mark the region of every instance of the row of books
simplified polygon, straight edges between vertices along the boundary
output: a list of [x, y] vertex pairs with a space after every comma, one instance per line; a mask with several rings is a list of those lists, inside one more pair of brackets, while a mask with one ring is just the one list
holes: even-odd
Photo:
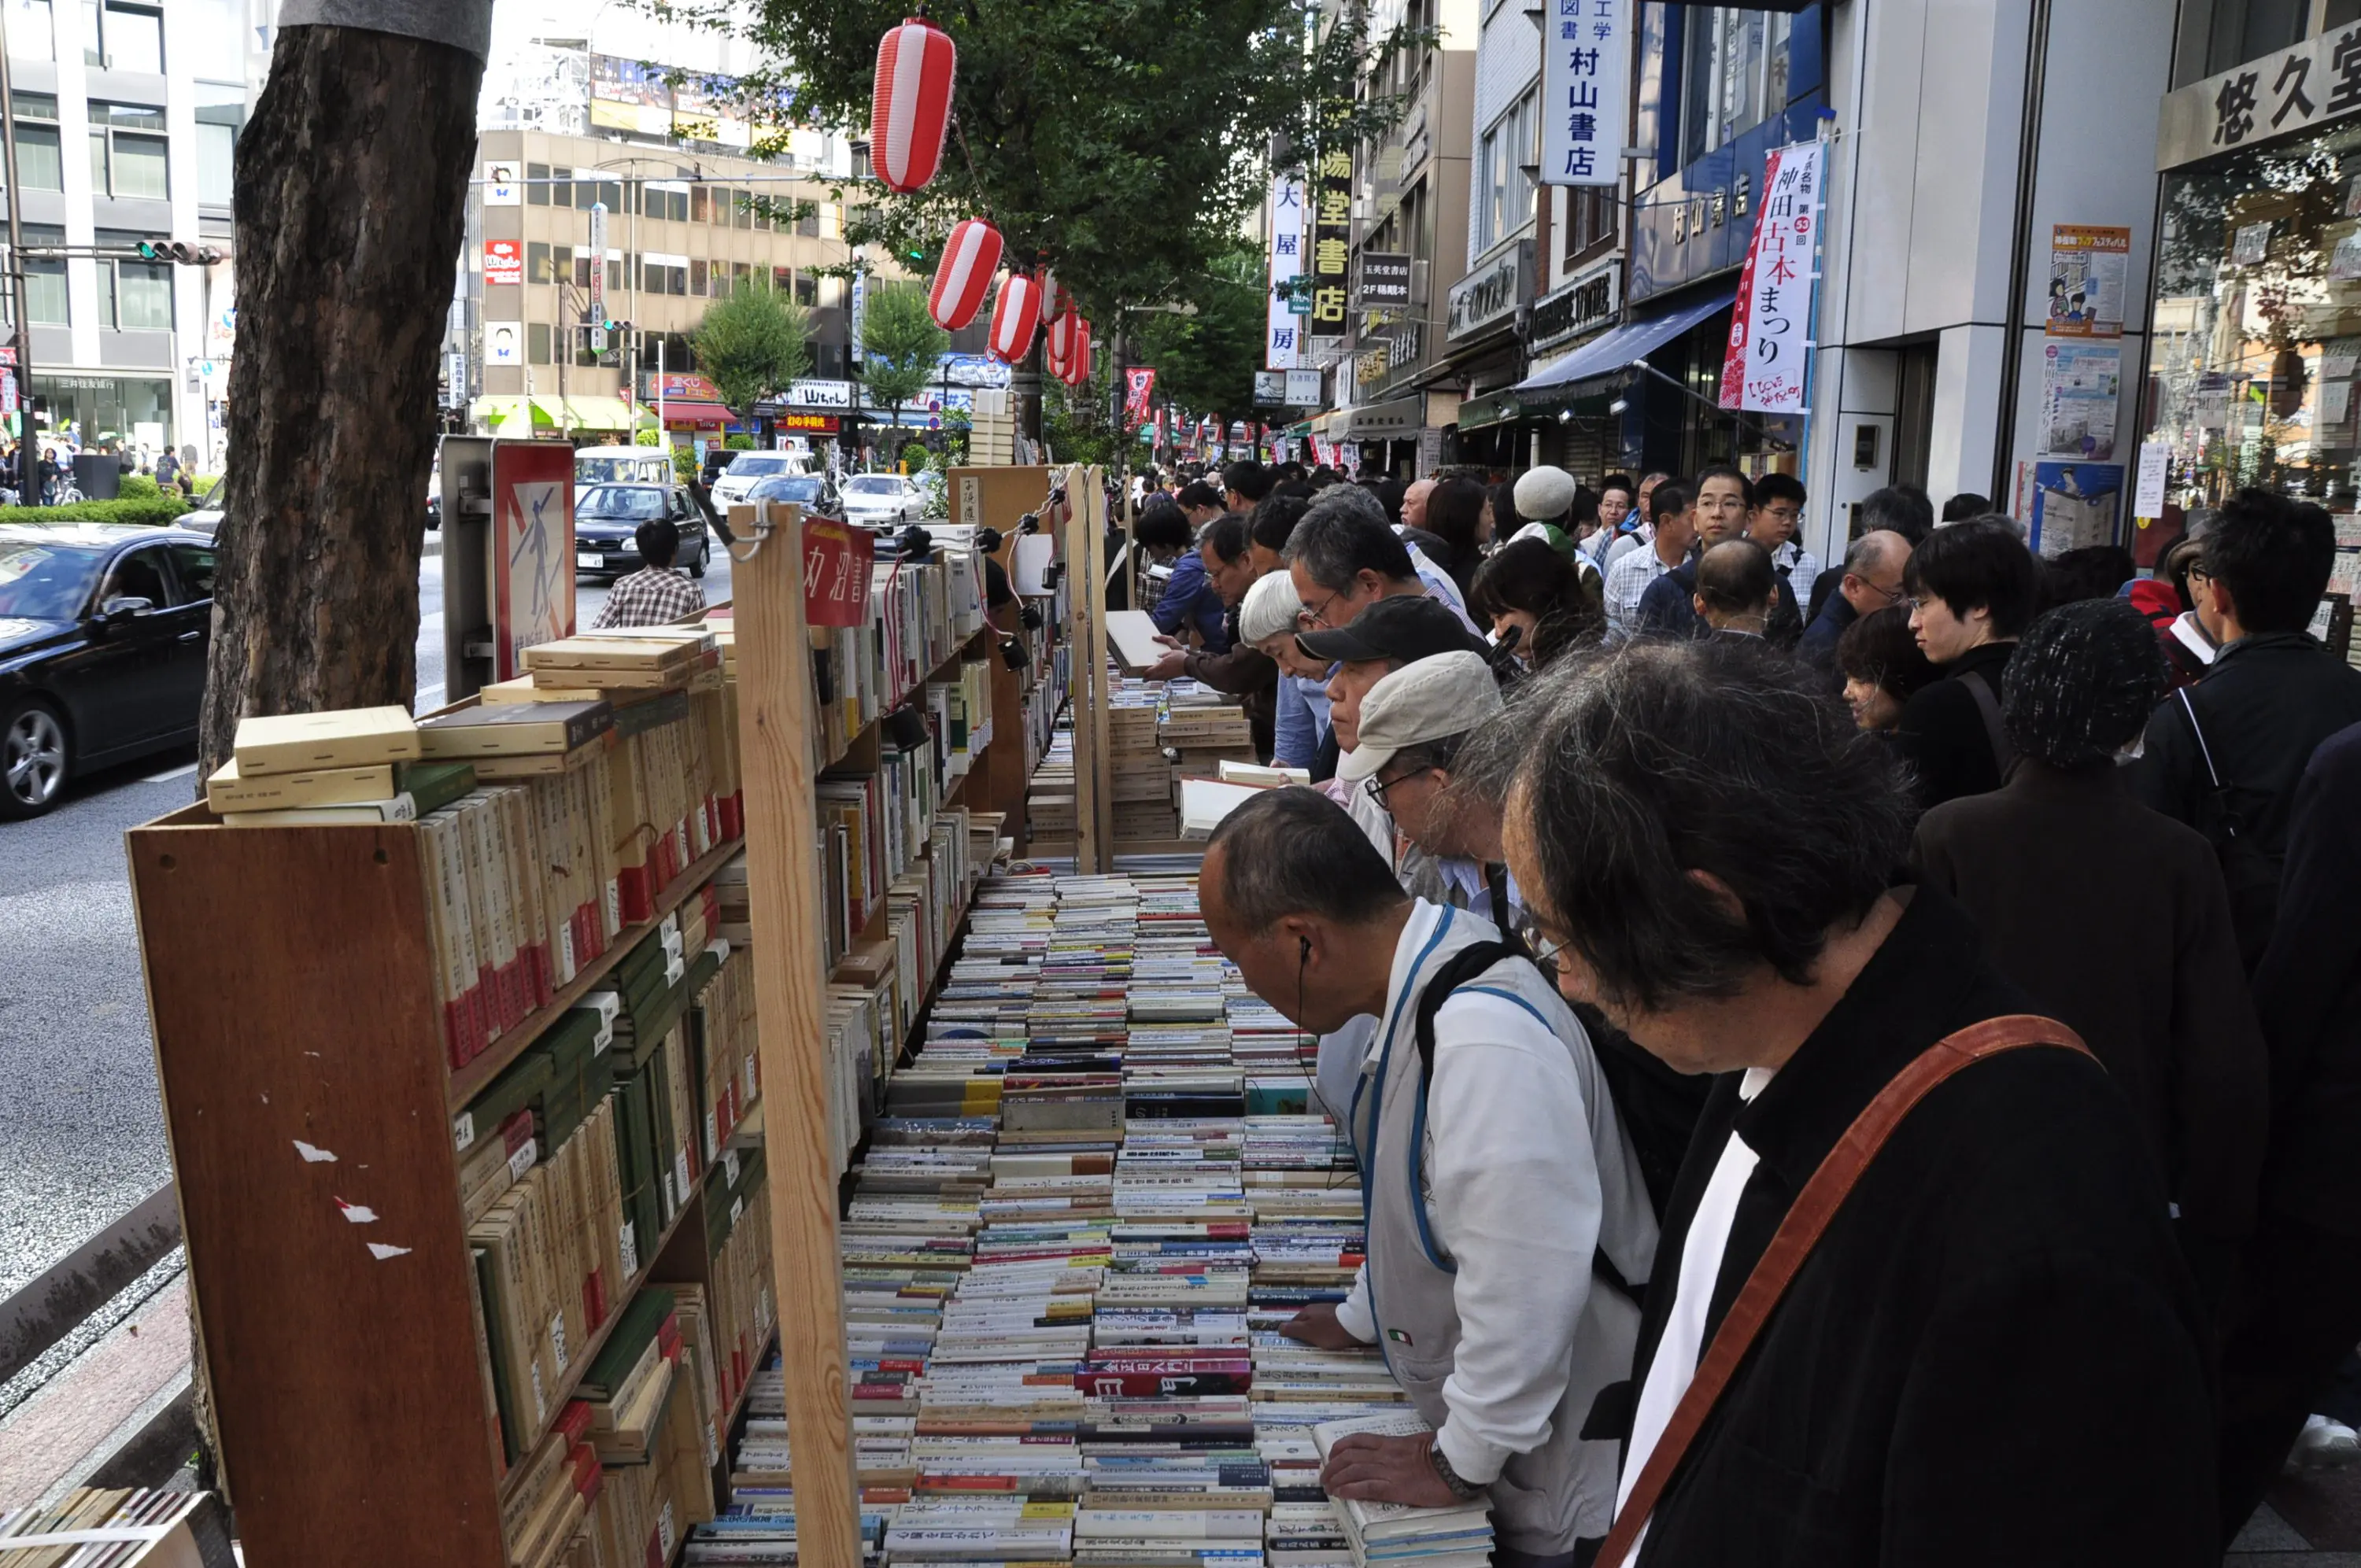
[[[1330, 1502], [1317, 1486], [1323, 1444], [1361, 1420], [1415, 1421], [1376, 1352], [1316, 1352], [1277, 1332], [1301, 1306], [1346, 1292], [1363, 1245], [1359, 1190], [1334, 1123], [1312, 1102], [1310, 1044], [1255, 998], [1209, 942], [1187, 877], [1056, 877], [1038, 872], [987, 879], [914, 1059], [894, 1075], [841, 1226], [848, 1355], [867, 1556], [890, 1563], [1312, 1565], [1394, 1561], [1455, 1568], [1488, 1550], [1481, 1508], [1452, 1517]], [[758, 1382], [732, 1469], [733, 1501], [687, 1543], [689, 1563], [793, 1563], [792, 1444]]]
[[881, 560], [872, 570], [869, 621], [855, 627], [813, 629], [817, 755], [825, 762], [842, 756], [858, 735], [943, 666], [984, 624], [980, 559], [971, 553], [937, 548], [927, 560]]

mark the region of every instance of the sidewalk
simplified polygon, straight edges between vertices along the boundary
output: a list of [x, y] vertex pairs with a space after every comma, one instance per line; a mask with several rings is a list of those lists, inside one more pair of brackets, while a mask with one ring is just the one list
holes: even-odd
[[184, 1272], [56, 1376], [0, 1425], [0, 1509], [51, 1501], [73, 1486], [82, 1484], [187, 1387], [190, 1376], [188, 1277]]
[[2361, 1568], [2361, 1464], [2336, 1471], [2314, 1471], [2280, 1478], [2262, 1508], [2233, 1544], [2224, 1568]]

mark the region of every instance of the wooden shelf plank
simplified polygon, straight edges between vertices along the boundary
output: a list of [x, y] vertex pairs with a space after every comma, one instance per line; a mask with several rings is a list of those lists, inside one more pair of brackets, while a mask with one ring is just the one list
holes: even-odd
[[459, 1112], [568, 1010], [599, 983], [625, 954], [705, 883], [741, 847], [742, 839], [731, 839], [718, 845], [686, 867], [657, 897], [651, 920], [628, 925], [601, 954], [584, 966], [573, 981], [558, 990], [551, 1002], [506, 1033], [482, 1055], [450, 1075], [447, 1094], [450, 1110]]

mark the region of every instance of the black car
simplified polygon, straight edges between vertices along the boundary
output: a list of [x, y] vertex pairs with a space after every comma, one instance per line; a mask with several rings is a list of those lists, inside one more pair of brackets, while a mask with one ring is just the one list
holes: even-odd
[[760, 479], [743, 497], [747, 503], [762, 500], [798, 503], [807, 511], [825, 518], [843, 519], [842, 502], [834, 484], [824, 475], [780, 475]]
[[679, 487], [611, 483], [590, 486], [578, 495], [575, 510], [577, 578], [598, 575], [610, 579], [640, 569], [643, 565], [634, 537], [640, 523], [654, 519], [670, 519], [679, 531], [680, 543], [675, 565], [701, 579], [712, 556], [712, 539], [700, 514]]
[[56, 805], [69, 778], [93, 769], [190, 743], [196, 738], [206, 674], [215, 560], [213, 539], [196, 531], [119, 524], [0, 526], [0, 819], [36, 817]]

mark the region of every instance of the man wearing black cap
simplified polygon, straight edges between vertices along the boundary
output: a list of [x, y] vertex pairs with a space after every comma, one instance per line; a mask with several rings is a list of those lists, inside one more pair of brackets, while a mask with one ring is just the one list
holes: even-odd
[[1456, 651], [1488, 654], [1490, 649], [1439, 600], [1421, 595], [1380, 598], [1366, 606], [1346, 627], [1299, 633], [1298, 644], [1307, 655], [1336, 664], [1329, 684], [1332, 731], [1341, 751], [1351, 751], [1356, 743], [1360, 701], [1369, 688], [1393, 671], [1422, 659]]

